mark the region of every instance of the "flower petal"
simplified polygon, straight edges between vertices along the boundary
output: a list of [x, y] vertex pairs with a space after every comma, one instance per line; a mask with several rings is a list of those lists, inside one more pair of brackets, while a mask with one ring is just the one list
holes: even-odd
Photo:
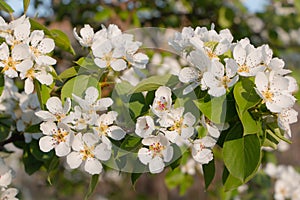
[[108, 136], [115, 140], [120, 140], [124, 138], [126, 134], [126, 132], [124, 130], [117, 126], [111, 126], [110, 128], [109, 126]]
[[66, 157], [66, 161], [70, 168], [73, 169], [78, 168], [82, 162], [82, 158], [79, 152], [72, 152]]
[[161, 157], [159, 157], [157, 156], [153, 158], [149, 163], [149, 168], [150, 172], [154, 174], [154, 173], [158, 173], [162, 172], [165, 166], [165, 165]]
[[111, 150], [109, 146], [104, 143], [99, 143], [101, 144], [97, 145], [94, 151], [94, 153], [97, 159], [98, 158], [100, 160], [105, 161], [109, 160], [111, 156]]
[[98, 160], [94, 158], [87, 158], [87, 160], [85, 162], [84, 167], [85, 171], [91, 174], [92, 175], [96, 174], [100, 174], [101, 173], [103, 168], [102, 165], [99, 160]]
[[51, 151], [54, 147], [54, 142], [52, 137], [50, 136], [43, 136], [39, 141], [39, 146], [41, 150], [41, 151], [46, 152], [47, 152]]

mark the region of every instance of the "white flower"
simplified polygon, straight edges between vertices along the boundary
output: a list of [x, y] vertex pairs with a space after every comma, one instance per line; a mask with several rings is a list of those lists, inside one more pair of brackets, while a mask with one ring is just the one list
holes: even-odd
[[16, 126], [18, 131], [20, 132], [24, 132], [25, 141], [26, 143], [30, 143], [32, 139], [32, 138], [37, 139], [38, 139], [43, 135], [39, 132], [35, 133], [29, 133], [25, 131], [27, 127], [38, 124], [41, 122], [40, 118], [39, 118], [35, 115], [35, 111], [33, 110], [25, 110], [27, 111], [23, 111], [22, 114], [21, 118], [18, 120], [17, 121]]
[[98, 100], [99, 94], [98, 89], [94, 87], [90, 87], [85, 91], [85, 95], [84, 99], [81, 98], [73, 94], [72, 95], [74, 99], [79, 105], [81, 108], [81, 112], [90, 115], [88, 116], [91, 120], [90, 124], [91, 123], [95, 123], [96, 118], [98, 118], [98, 114], [95, 112], [100, 111], [104, 111], [113, 104], [113, 102], [111, 98], [102, 98]]
[[255, 89], [257, 93], [263, 100], [266, 104], [267, 108], [272, 112], [280, 113], [283, 109], [292, 107], [295, 101], [295, 98], [288, 92], [289, 80], [284, 77], [274, 75], [274, 72], [270, 72], [269, 74], [266, 74], [262, 72], [258, 72], [255, 78], [255, 83], [256, 87]]
[[52, 65], [56, 64], [56, 60], [53, 58], [47, 55], [48, 54], [52, 52], [54, 50], [55, 46], [54, 40], [50, 38], [45, 38], [44, 36], [44, 32], [41, 30], [35, 30], [31, 33], [30, 37], [27, 42], [29, 44], [30, 52], [31, 50], [31, 55], [34, 61], [39, 65]]
[[35, 113], [35, 114], [39, 117], [44, 121], [55, 121], [59, 122], [66, 123], [70, 122], [70, 117], [67, 115], [70, 110], [71, 106], [71, 102], [70, 98], [67, 98], [63, 107], [61, 100], [57, 97], [51, 97], [47, 100], [46, 104], [46, 108], [50, 111], [44, 111], [42, 110]]
[[250, 76], [254, 76], [259, 72], [264, 71], [265, 67], [265, 66], [261, 65], [262, 60], [263, 62], [262, 53], [262, 49], [260, 48], [255, 49], [250, 43], [249, 38], [244, 38], [246, 39], [243, 39], [237, 43], [233, 50], [233, 57], [236, 62], [237, 62], [238, 66], [238, 71], [237, 71], [239, 75], [248, 77]]
[[136, 124], [135, 133], [139, 136], [143, 138], [150, 136], [155, 129], [155, 127], [153, 119], [149, 116], [143, 116], [138, 118]]
[[18, 190], [15, 188], [9, 188], [3, 191], [0, 191], [0, 200], [19, 200], [15, 197], [18, 193]]
[[171, 89], [165, 86], [161, 86], [156, 90], [155, 95], [155, 97], [151, 108], [154, 114], [160, 117], [161, 116], [170, 110], [172, 105], [172, 100], [171, 96], [172, 94]]
[[187, 162], [183, 165], [180, 166], [180, 169], [182, 173], [188, 174], [193, 176], [195, 175], [197, 170], [201, 173], [203, 174], [202, 168], [201, 164], [197, 163], [194, 159], [190, 158], [189, 158]]
[[203, 79], [203, 74], [207, 71], [212, 68], [212, 64], [213, 66], [217, 60], [213, 59], [214, 60], [210, 60], [208, 56], [201, 50], [195, 50], [197, 51], [192, 51], [187, 58], [187, 59], [192, 66], [193, 67], [187, 67], [182, 69], [179, 73], [179, 80], [184, 83], [190, 83], [190, 85], [186, 87], [183, 91], [184, 95], [189, 93], [195, 89], [196, 87], [200, 85], [202, 90], [206, 90], [208, 88], [207, 87]]
[[159, 121], [160, 125], [166, 129], [162, 129], [166, 136], [170, 142], [175, 143], [179, 146], [182, 146], [183, 144], [187, 144], [189, 143], [188, 138], [190, 138], [194, 133], [194, 129], [193, 125], [194, 125], [196, 120], [194, 116], [189, 112], [183, 115], [184, 109], [183, 107], [182, 107], [171, 110], [168, 114], [163, 115]]
[[120, 55], [118, 51], [113, 49], [113, 46], [111, 41], [107, 39], [105, 40], [103, 40], [93, 44], [92, 48], [93, 54], [95, 57], [94, 61], [97, 66], [101, 68], [106, 68], [110, 66], [114, 71], [121, 71], [127, 68], [127, 65], [124, 59]]
[[105, 137], [109, 136], [111, 138], [115, 140], [120, 140], [124, 138], [126, 133], [123, 129], [115, 125], [113, 125], [114, 122], [117, 118], [118, 113], [114, 111], [110, 111], [110, 112], [102, 114], [97, 120], [95, 124], [96, 127], [93, 128], [95, 134], [102, 138]]
[[236, 74], [238, 66], [237, 66], [236, 62], [232, 59], [227, 59], [225, 60], [226, 64], [226, 70], [224, 69], [224, 65], [218, 61], [215, 61], [215, 62], [210, 70], [210, 71], [204, 73], [203, 75], [203, 79], [206, 85], [209, 88], [207, 93], [215, 97], [219, 97], [225, 94], [226, 94], [226, 90], [231, 87], [237, 82], [239, 77]]
[[196, 162], [198, 162], [201, 164], [208, 164], [213, 158], [213, 154], [211, 148], [216, 144], [216, 140], [209, 136], [206, 136], [200, 139], [194, 140], [192, 147], [192, 155]]
[[202, 115], [200, 122], [203, 127], [207, 130], [209, 136], [214, 137], [212, 138], [218, 139], [220, 135], [221, 132], [219, 131], [225, 130], [229, 128], [229, 124], [227, 123], [220, 124], [216, 124], [212, 122], [207, 118], [206, 119], [205, 115]]
[[171, 161], [171, 160], [173, 156], [173, 148], [169, 143], [166, 137], [161, 134], [156, 135], [158, 136], [151, 136], [143, 139], [142, 141], [143, 145], [148, 146], [148, 148], [142, 147], [138, 152], [138, 157], [142, 164], [148, 165], [149, 163], [149, 169], [151, 173], [158, 173], [162, 172], [165, 166], [165, 163]]
[[3, 73], [10, 78], [14, 78], [18, 76], [17, 70], [26, 67], [30, 64], [32, 67], [32, 63], [29, 59], [29, 55], [30, 57], [28, 46], [24, 44], [21, 44], [15, 45], [11, 52], [10, 56], [10, 51], [8, 46], [5, 42], [0, 45], [0, 67], [2, 67], [2, 73]]
[[291, 188], [289, 188], [289, 184], [287, 184], [287, 182], [283, 180], [280, 179], [275, 182], [275, 192], [274, 199], [277, 200], [283, 200], [288, 199], [290, 198]]
[[295, 123], [298, 121], [297, 116], [298, 116], [298, 112], [291, 108], [287, 108], [289, 109], [283, 109], [278, 115], [278, 124], [281, 129], [285, 131], [288, 136], [291, 137], [291, 133], [290, 124]]
[[98, 174], [102, 172], [102, 168], [103, 168], [101, 163], [100, 160], [105, 161], [109, 159], [111, 155], [111, 148], [110, 143], [107, 144], [103, 142], [99, 144], [99, 138], [93, 134], [91, 133], [86, 133], [83, 135], [79, 132], [74, 138], [72, 145], [72, 147], [73, 151], [67, 156], [67, 162], [71, 169], [78, 168], [82, 163], [84, 170], [93, 175], [94, 174]]
[[29, 21], [29, 18], [24, 16], [23, 18], [23, 16], [11, 22], [10, 23], [8, 29], [11, 33], [11, 34], [6, 35], [5, 39], [8, 44], [13, 46], [17, 44], [24, 43], [25, 43], [28, 38], [30, 34], [30, 31], [31, 25]]
[[11, 184], [12, 178], [12, 174], [11, 170], [9, 170], [4, 173], [1, 173], [0, 176], [0, 190], [1, 188], [2, 187], [6, 188], [6, 187]]
[[184, 51], [188, 52], [191, 48], [192, 44], [191, 46], [190, 40], [194, 35], [194, 29], [190, 27], [183, 27], [181, 34], [180, 32], [176, 32], [173, 39], [169, 41], [169, 45], [170, 45], [176, 50], [179, 52], [183, 52]]
[[73, 29], [73, 33], [75, 37], [83, 47], [91, 47], [93, 43], [95, 40], [95, 34], [93, 29], [90, 25], [86, 24], [85, 23], [84, 28], [80, 29], [80, 33], [81, 37], [77, 34], [76, 29], [76, 28]]
[[58, 123], [58, 125], [51, 121], [46, 121], [48, 122], [43, 122], [40, 126], [40, 128], [44, 135], [39, 141], [39, 145], [41, 150], [44, 152], [48, 152], [52, 150], [54, 147], [56, 155], [60, 157], [65, 156], [69, 154], [71, 150], [71, 143], [73, 139], [73, 133], [68, 126], [62, 123]]

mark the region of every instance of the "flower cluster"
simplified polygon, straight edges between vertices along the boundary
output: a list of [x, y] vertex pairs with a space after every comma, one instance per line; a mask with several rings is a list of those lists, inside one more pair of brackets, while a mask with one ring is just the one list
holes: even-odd
[[268, 163], [264, 169], [265, 173], [273, 179], [275, 180], [274, 197], [275, 200], [281, 200], [290, 199], [295, 200], [300, 199], [300, 174], [291, 166], [279, 165], [277, 166], [272, 163]]
[[97, 66], [104, 69], [110, 67], [114, 71], [122, 71], [128, 68], [129, 65], [131, 65], [135, 68], [140, 69], [144, 69], [149, 60], [148, 56], [142, 53], [137, 53], [138, 48], [143, 44], [133, 40], [133, 35], [129, 34], [122, 33], [120, 29], [116, 25], [112, 24], [109, 25], [108, 28], [102, 25], [102, 29], [95, 33], [93, 29], [90, 25], [86, 24], [80, 31], [81, 38], [76, 32], [76, 28], [74, 28], [74, 35], [75, 37], [83, 47], [87, 47], [91, 49], [94, 57], [94, 61]]
[[177, 32], [174, 38], [169, 42], [192, 66], [183, 68], [178, 75], [179, 79], [182, 83], [190, 83], [183, 92], [185, 95], [198, 86], [203, 90], [207, 90], [208, 94], [214, 97], [219, 97], [226, 94], [239, 80], [248, 77], [254, 77], [255, 81], [255, 91], [261, 97], [262, 101], [271, 113], [271, 116], [277, 119], [279, 127], [291, 138], [290, 124], [297, 122], [297, 112], [292, 108], [296, 100], [293, 95], [298, 89], [296, 81], [293, 77], [286, 75], [292, 71], [284, 68], [284, 62], [283, 60], [273, 56], [273, 52], [268, 45], [263, 45], [255, 48], [250, 42], [248, 38], [241, 39], [234, 44], [233, 37], [228, 29], [221, 30], [218, 34], [213, 28], [210, 30], [204, 27], [197, 27], [195, 30], [190, 27], [185, 27], [181, 33]]
[[149, 169], [151, 173], [160, 173], [164, 168], [166, 163], [171, 162], [174, 152], [172, 144], [175, 144], [180, 147], [190, 147], [194, 160], [201, 164], [206, 164], [214, 158], [211, 150], [215, 145], [220, 134], [220, 129], [203, 115], [201, 120], [200, 125], [207, 130], [207, 135], [199, 139], [195, 136], [196, 118], [191, 112], [184, 113], [184, 107], [173, 108], [172, 99], [172, 93], [170, 88], [162, 86], [156, 90], [155, 95], [151, 109], [154, 116], [152, 117], [148, 115], [142, 116], [137, 119], [135, 133], [139, 136], [143, 138], [142, 143], [145, 147], [141, 148], [138, 153], [138, 157], [141, 162], [146, 165], [149, 165]]
[[50, 66], [56, 64], [56, 60], [48, 55], [54, 50], [55, 46], [54, 40], [50, 38], [46, 38], [42, 30], [38, 30], [30, 31], [31, 25], [28, 18], [24, 15], [19, 18], [8, 23], [0, 16], [0, 37], [6, 40], [0, 46], [0, 67], [2, 68], [2, 72], [6, 77], [13, 78], [19, 77], [25, 80], [25, 84], [24, 89], [26, 94], [31, 94], [34, 90], [34, 79], [38, 80], [42, 84], [50, 85], [54, 81], [51, 73], [54, 69]]
[[16, 195], [18, 194], [18, 190], [16, 188], [12, 188], [8, 187], [11, 183], [12, 182], [13, 174], [12, 169], [11, 169], [5, 164], [4, 160], [0, 157], [0, 199], [3, 200], [17, 200]]
[[99, 95], [98, 89], [90, 86], [85, 92], [84, 99], [73, 94], [74, 103], [77, 104], [71, 109], [71, 98], [66, 98], [64, 105], [58, 97], [53, 97], [49, 98], [46, 104], [48, 111], [44, 111], [44, 110], [36, 112], [37, 116], [44, 121], [40, 126], [43, 135], [39, 141], [40, 149], [44, 152], [48, 152], [54, 149], [55, 153], [58, 157], [66, 157], [66, 162], [72, 170], [82, 165], [85, 171], [91, 174], [100, 174], [103, 168], [101, 162], [109, 160], [111, 156], [112, 146], [111, 139], [116, 140], [121, 140], [126, 134], [124, 130], [114, 124], [117, 118], [117, 113], [113, 111], [106, 112], [108, 107], [110, 107], [113, 103], [112, 99], [108, 98], [104, 98], [98, 99]]

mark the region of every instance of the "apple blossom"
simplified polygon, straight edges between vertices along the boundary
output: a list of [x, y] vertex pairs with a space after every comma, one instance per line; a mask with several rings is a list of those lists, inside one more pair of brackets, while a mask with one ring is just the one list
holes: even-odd
[[213, 158], [213, 154], [211, 148], [216, 144], [216, 140], [209, 136], [206, 136], [200, 139], [197, 139], [193, 141], [192, 150], [192, 156], [195, 160], [197, 162], [201, 164], [208, 164]]
[[149, 116], [143, 116], [138, 118], [136, 124], [135, 133], [139, 136], [143, 138], [150, 136], [155, 129], [155, 127], [153, 119]]
[[44, 152], [48, 152], [54, 149], [57, 156], [61, 157], [69, 154], [71, 150], [71, 143], [74, 137], [73, 132], [68, 126], [62, 123], [58, 123], [58, 125], [51, 121], [46, 121], [48, 122], [43, 122], [40, 126], [40, 128], [44, 135], [40, 138], [39, 143], [40, 149]]
[[149, 169], [151, 173], [158, 173], [162, 172], [165, 166], [165, 163], [171, 161], [171, 160], [173, 156], [173, 148], [170, 144], [167, 138], [161, 134], [156, 135], [158, 136], [151, 136], [147, 137], [142, 140], [142, 144], [148, 147], [149, 148], [142, 147], [138, 152], [138, 157], [142, 164], [148, 165], [149, 163]]
[[153, 103], [151, 107], [152, 111], [155, 115], [159, 116], [159, 117], [166, 113], [171, 109], [172, 105], [172, 100], [171, 96], [172, 94], [171, 89], [165, 86], [161, 86], [156, 90], [155, 95], [155, 97]]
[[295, 123], [298, 121], [297, 116], [298, 116], [298, 112], [291, 108], [287, 108], [289, 109], [283, 109], [278, 115], [278, 124], [281, 129], [285, 131], [288, 136], [291, 137], [291, 133], [290, 124]]

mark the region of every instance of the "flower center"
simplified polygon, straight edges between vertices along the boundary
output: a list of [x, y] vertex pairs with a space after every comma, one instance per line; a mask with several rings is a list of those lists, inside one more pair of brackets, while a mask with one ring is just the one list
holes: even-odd
[[108, 125], [106, 125], [102, 123], [101, 122], [100, 126], [96, 127], [96, 128], [99, 133], [99, 135], [107, 135], [107, 133]]
[[165, 148], [165, 146], [161, 145], [160, 142], [156, 142], [152, 143], [149, 147], [149, 152], [150, 150], [153, 154], [153, 157], [158, 156], [162, 157], [162, 152]]
[[61, 122], [62, 119], [66, 117], [66, 115], [62, 113], [56, 113], [55, 115], [58, 122]]
[[161, 97], [161, 100], [157, 101], [157, 109], [161, 111], [167, 110], [167, 102], [165, 98], [166, 97]]
[[244, 72], [249, 73], [250, 71], [249, 67], [247, 65], [243, 64], [244, 65], [239, 65], [238, 72], [241, 72], [239, 73]]
[[231, 79], [229, 77], [225, 76], [224, 75], [221, 79], [221, 83], [225, 88], [226, 90], [228, 87], [228, 83], [230, 83]]
[[182, 129], [182, 128], [186, 128], [188, 126], [184, 124], [183, 123], [183, 118], [180, 118], [180, 120], [176, 121], [173, 126], [168, 129], [171, 131], [175, 131], [180, 135], [181, 135]]
[[274, 94], [269, 90], [265, 90], [267, 91], [263, 91], [262, 93], [263, 97], [264, 95], [265, 101], [272, 102], [273, 100]]
[[82, 154], [82, 160], [86, 160], [88, 158], [94, 158], [95, 156], [93, 152], [94, 148], [94, 146], [89, 147], [86, 145], [84, 145], [84, 147], [81, 151], [80, 149], [80, 153]]
[[10, 69], [14, 69], [12, 70], [16, 71], [16, 65], [20, 63], [21, 62], [15, 61], [11, 58], [13, 57], [10, 57], [6, 60], [2, 61], [4, 64], [4, 68], [3, 66], [2, 72], [4, 72]]
[[34, 68], [29, 68], [31, 69], [27, 70], [26, 75], [27, 78], [33, 79], [35, 77], [35, 73]]
[[54, 134], [53, 132], [53, 137], [57, 144], [61, 143], [62, 142], [66, 142], [66, 137], [69, 133], [65, 130], [61, 128], [57, 129], [59, 130], [53, 130]]
[[31, 46], [30, 45], [30, 50], [31, 50], [35, 57], [37, 57], [41, 55], [41, 53], [38, 49], [38, 48]]

